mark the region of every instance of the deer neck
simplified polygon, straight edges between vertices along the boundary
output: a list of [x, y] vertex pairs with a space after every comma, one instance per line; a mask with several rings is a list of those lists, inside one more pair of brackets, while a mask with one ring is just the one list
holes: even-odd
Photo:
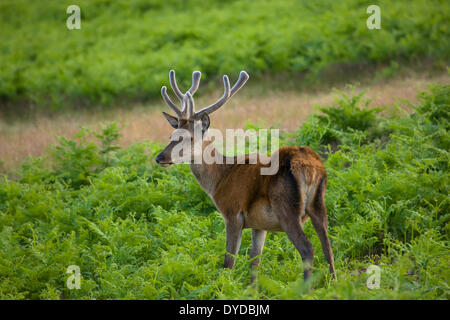
[[[213, 194], [221, 180], [226, 176], [229, 170], [230, 166], [226, 164], [226, 157], [220, 153], [214, 146], [211, 152], [211, 155], [216, 157], [216, 159], [222, 159], [222, 161], [217, 161], [211, 164], [206, 164], [204, 160], [199, 164], [195, 164], [191, 163], [190, 168], [196, 179], [200, 185], [211, 198]], [[206, 139], [202, 143], [202, 155], [206, 147], [213, 143], [211, 140]]]

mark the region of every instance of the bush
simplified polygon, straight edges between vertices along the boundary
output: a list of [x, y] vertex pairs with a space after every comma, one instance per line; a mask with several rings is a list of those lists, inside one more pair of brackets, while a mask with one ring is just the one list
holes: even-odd
[[189, 87], [192, 70], [201, 70], [208, 80], [212, 81], [222, 74], [237, 75], [243, 68], [256, 77], [261, 74], [286, 72], [306, 73], [314, 80], [324, 69], [341, 66], [396, 65], [396, 60], [416, 65], [418, 60], [432, 58], [436, 65], [446, 65], [449, 55], [448, 2], [438, 0], [394, 1], [381, 3], [382, 25], [380, 30], [369, 30], [366, 25], [368, 3], [356, 0], [342, 2], [325, 0], [315, 2], [294, 0], [253, 2], [238, 0], [225, 4], [217, 0], [192, 0], [188, 2], [179, 0], [126, 1], [81, 0], [76, 2], [81, 9], [81, 30], [68, 30], [65, 21], [68, 17], [66, 10], [70, 1], [48, 1], [44, 4], [28, 0], [3, 0], [0, 5], [0, 107], [20, 101], [30, 102], [34, 105], [63, 109], [71, 105], [80, 106], [145, 100], [158, 96], [162, 85], [168, 83], [168, 69], [176, 69], [181, 88]]
[[[302, 279], [301, 257], [284, 233], [269, 233], [262, 259], [258, 289], [245, 286], [250, 274], [249, 261], [250, 231], [244, 231], [240, 252], [234, 271], [222, 269], [225, 240], [224, 222], [208, 196], [200, 189], [186, 164], [164, 169], [156, 166], [153, 159], [163, 146], [148, 142], [135, 144], [121, 151], [114, 147], [119, 135], [117, 126], [112, 123], [93, 135], [102, 140], [101, 147], [88, 140], [88, 129], [82, 129], [78, 141], [60, 139], [45, 159], [29, 159], [20, 171], [18, 181], [2, 177], [0, 183], [0, 299], [224, 299], [449, 299], [449, 265], [450, 205], [448, 195], [449, 176], [447, 119], [436, 115], [449, 105], [449, 86], [437, 85], [421, 95], [423, 100], [414, 113], [405, 117], [385, 118], [356, 106], [362, 95], [338, 100], [331, 111], [311, 118], [294, 134], [283, 136], [282, 144], [309, 144], [318, 151], [329, 146], [324, 136], [327, 130], [333, 130], [338, 138], [382, 127], [389, 139], [383, 142], [380, 136], [360, 142], [356, 139], [342, 139], [337, 151], [329, 154], [325, 164], [328, 174], [326, 204], [329, 216], [329, 230], [336, 261], [337, 281], [331, 281], [326, 261], [320, 249], [320, 242], [309, 221], [304, 227], [315, 248], [313, 290], [308, 293]], [[365, 284], [368, 276], [364, 271], [374, 263], [381, 268], [381, 289], [369, 290]], [[69, 265], [79, 265], [82, 277], [80, 290], [69, 290], [66, 285], [67, 277], [66, 270]], [[360, 122], [357, 114], [368, 118]]]

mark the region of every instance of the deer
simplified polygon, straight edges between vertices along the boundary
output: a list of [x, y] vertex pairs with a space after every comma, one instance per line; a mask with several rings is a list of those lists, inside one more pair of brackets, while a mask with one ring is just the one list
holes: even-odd
[[[206, 133], [210, 125], [210, 115], [221, 107], [242, 88], [250, 77], [245, 71], [241, 71], [238, 80], [230, 90], [229, 76], [223, 75], [224, 95], [212, 104], [196, 112], [193, 97], [199, 86], [201, 75], [199, 71], [192, 72], [192, 86], [183, 94], [177, 85], [174, 69], [169, 71], [169, 81], [173, 91], [182, 105], [179, 109], [168, 95], [166, 86], [162, 86], [161, 93], [163, 100], [177, 116], [162, 112], [167, 121], [175, 129], [172, 133], [170, 142], [155, 158], [156, 163], [163, 167], [179, 163], [188, 162], [191, 170], [198, 183], [211, 199], [224, 219], [226, 232], [226, 250], [223, 268], [233, 269], [240, 246], [243, 229], [252, 228], [252, 244], [250, 252], [251, 270], [251, 284], [256, 281], [259, 266], [267, 232], [285, 232], [292, 243], [301, 255], [305, 282], [311, 278], [313, 262], [313, 246], [303, 230], [304, 224], [309, 217], [320, 240], [323, 252], [333, 279], [336, 279], [333, 253], [328, 235], [328, 217], [324, 199], [327, 182], [327, 173], [319, 156], [310, 148], [306, 146], [295, 147], [291, 146], [282, 147], [274, 152], [279, 162], [276, 173], [269, 175], [261, 175], [260, 169], [265, 166], [260, 155], [255, 163], [236, 163], [235, 157], [224, 156], [212, 145], [213, 141]], [[194, 163], [194, 138], [195, 130], [200, 133], [200, 147], [202, 152], [209, 147], [215, 157], [225, 161]], [[191, 156], [173, 151], [182, 144], [191, 150]], [[180, 129], [189, 132], [189, 137], [182, 139], [176, 134]], [[269, 161], [274, 159], [273, 154]]]

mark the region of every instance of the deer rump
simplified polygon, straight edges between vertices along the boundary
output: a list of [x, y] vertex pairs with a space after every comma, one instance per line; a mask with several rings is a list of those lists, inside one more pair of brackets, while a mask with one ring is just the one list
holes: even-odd
[[[271, 164], [264, 165], [260, 163], [252, 164], [235, 164], [230, 166], [228, 173], [217, 186], [211, 197], [226, 220], [228, 215], [240, 214], [244, 224], [244, 228], [251, 228], [269, 231], [284, 231], [280, 222], [283, 218], [283, 212], [296, 213], [296, 216], [290, 217], [299, 220], [302, 224], [307, 222], [308, 214], [315, 211], [310, 209], [322, 203], [326, 187], [326, 171], [318, 155], [308, 147], [283, 147], [278, 150], [279, 164], [279, 171], [273, 175], [260, 175], [260, 168]], [[277, 207], [281, 204], [288, 207], [288, 211]]]

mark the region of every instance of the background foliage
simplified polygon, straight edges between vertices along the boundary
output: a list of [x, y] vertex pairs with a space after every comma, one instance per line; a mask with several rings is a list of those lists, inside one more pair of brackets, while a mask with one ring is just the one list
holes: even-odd
[[[329, 231], [335, 255], [338, 281], [331, 281], [319, 241], [309, 220], [304, 228], [315, 248], [313, 290], [308, 294], [303, 283], [301, 258], [284, 233], [269, 233], [262, 259], [258, 289], [246, 286], [250, 276], [249, 266], [250, 232], [246, 229], [235, 270], [222, 270], [225, 247], [225, 232], [222, 217], [194, 179], [186, 164], [164, 169], [155, 165], [153, 159], [163, 146], [153, 143], [136, 143], [126, 149], [116, 149], [116, 142], [120, 137], [119, 128], [114, 123], [105, 125], [102, 131], [95, 133], [83, 128], [76, 140], [61, 138], [45, 158], [29, 158], [21, 167], [18, 180], [0, 177], [0, 299], [101, 299], [124, 298], [155, 299], [220, 299], [224, 298], [283, 299], [449, 299], [450, 266], [449, 262], [450, 208], [448, 193], [450, 136], [448, 132], [450, 117], [450, 86], [436, 85], [420, 95], [422, 103], [414, 107], [414, 114], [381, 114], [379, 109], [370, 109], [362, 94], [349, 96], [339, 93], [334, 104], [325, 108], [322, 116], [314, 115], [295, 132], [282, 134], [282, 145], [310, 145], [324, 157], [329, 179], [326, 200], [329, 217]], [[368, 290], [365, 283], [368, 275], [364, 272], [371, 263], [381, 267], [381, 289]], [[80, 265], [82, 277], [81, 290], [69, 290], [66, 286], [68, 265]]]
[[[331, 0], [315, 1], [259, 1], [237, 0], [224, 2], [217, 0], [138, 0], [134, 1], [84, 0], [45, 1], [5, 0], [0, 2], [0, 100], [0, 107], [20, 101], [31, 102], [35, 105], [64, 108], [71, 104], [75, 105], [106, 104], [119, 101], [144, 100], [158, 95], [162, 84], [167, 82], [167, 71], [172, 68], [176, 69], [183, 84], [188, 84], [192, 70], [201, 70], [204, 78], [213, 79], [222, 74], [235, 75], [244, 68], [253, 76], [283, 72], [306, 73], [313, 78], [324, 69], [338, 64], [342, 66], [388, 64], [395, 59], [415, 64], [423, 58], [431, 58], [437, 66], [444, 66], [450, 51], [449, 2], [444, 0], [423, 0], [371, 1], [380, 6], [382, 29], [373, 31], [366, 28], [367, 1], [356, 0], [338, 1]], [[75, 3], [81, 7], [81, 30], [67, 30], [66, 25], [66, 7]]]

